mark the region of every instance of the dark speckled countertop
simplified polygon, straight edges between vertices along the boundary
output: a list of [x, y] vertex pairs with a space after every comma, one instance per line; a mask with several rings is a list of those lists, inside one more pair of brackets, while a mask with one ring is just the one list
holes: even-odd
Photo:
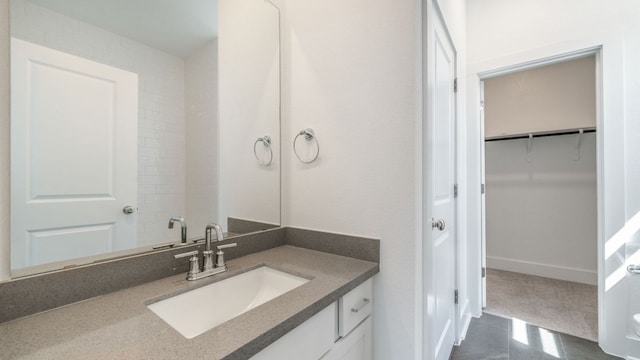
[[[5, 359], [216, 359], [247, 359], [320, 311], [379, 271], [378, 263], [286, 245], [227, 261], [229, 272], [192, 282], [185, 281], [185, 274], [173, 276], [0, 324], [0, 358]], [[209, 284], [252, 269], [262, 265], [310, 278], [309, 282], [287, 293], [191, 339], [186, 339], [147, 308], [146, 304], [165, 297]]]

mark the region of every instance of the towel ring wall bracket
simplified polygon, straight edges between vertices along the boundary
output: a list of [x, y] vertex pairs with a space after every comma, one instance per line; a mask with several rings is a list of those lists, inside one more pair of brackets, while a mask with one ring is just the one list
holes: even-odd
[[[253, 152], [254, 150], [254, 155], [259, 165], [265, 166], [269, 166], [272, 162], [273, 158], [273, 152], [271, 146], [271, 140], [270, 136], [266, 135], [263, 137], [259, 137], [254, 143]], [[269, 154], [269, 158], [268, 161], [264, 161], [258, 156], [257, 151], [257, 144], [262, 143], [264, 147], [268, 149]]]
[[[310, 128], [306, 128], [308, 129], [301, 130], [295, 137], [293, 141], [293, 148], [295, 156], [302, 162], [308, 164], [314, 162], [318, 158], [320, 149], [319, 147], [319, 143], [316, 137], [314, 131]], [[296, 146], [298, 138], [303, 136], [304, 140], [308, 142], [315, 140], [316, 146], [316, 151], [314, 156], [309, 160], [304, 160], [299, 154]]]

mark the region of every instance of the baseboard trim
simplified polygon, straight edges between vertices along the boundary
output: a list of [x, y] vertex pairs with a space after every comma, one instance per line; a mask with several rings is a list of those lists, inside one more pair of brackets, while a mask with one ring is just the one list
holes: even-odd
[[465, 339], [472, 317], [469, 311], [468, 312], [470, 302], [468, 298], [464, 303], [460, 318], [459, 319], [459, 323], [460, 327], [457, 341], [456, 345], [460, 345], [461, 341]]
[[536, 263], [513, 259], [509, 259], [497, 257], [487, 256], [487, 267], [495, 269], [515, 272], [538, 276], [593, 285], [597, 285], [597, 272], [593, 271], [564, 267], [546, 264]]

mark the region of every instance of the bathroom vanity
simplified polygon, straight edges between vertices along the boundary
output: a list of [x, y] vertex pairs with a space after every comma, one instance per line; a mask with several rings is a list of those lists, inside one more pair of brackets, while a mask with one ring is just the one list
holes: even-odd
[[334, 360], [360, 360], [371, 359], [372, 323], [370, 317], [372, 309], [372, 279], [369, 279], [357, 287], [287, 334], [251, 358], [251, 360], [266, 360], [271, 359], [288, 360], [311, 359]]
[[[339, 246], [334, 248], [327, 242], [283, 235], [283, 241], [279, 246], [228, 260], [229, 272], [196, 281], [187, 281], [182, 273], [13, 320], [0, 324], [0, 346], [3, 358], [56, 359], [252, 359], [256, 360], [271, 359], [371, 359], [371, 313], [373, 306], [373, 276], [380, 270], [377, 262], [334, 254], [344, 249], [349, 253], [349, 242], [333, 234], [329, 234]], [[150, 310], [147, 306], [177, 295], [221, 281], [263, 266], [310, 280], [296, 288], [190, 339], [186, 338]], [[370, 240], [379, 252], [377, 240]], [[218, 293], [221, 299], [232, 294]], [[242, 247], [242, 237], [234, 239]], [[278, 229], [282, 234], [292, 229]], [[217, 301], [212, 301], [211, 306], [215, 309]], [[326, 251], [317, 251], [324, 246]]]

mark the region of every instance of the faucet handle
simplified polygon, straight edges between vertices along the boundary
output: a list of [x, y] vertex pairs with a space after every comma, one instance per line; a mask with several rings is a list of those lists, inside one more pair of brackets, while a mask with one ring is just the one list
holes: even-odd
[[192, 256], [197, 256], [198, 254], [198, 250], [193, 250], [193, 251], [182, 253], [174, 255], [175, 260], [176, 259]]
[[216, 262], [215, 267], [218, 268], [226, 268], [226, 264], [224, 258], [224, 252], [221, 250], [227, 248], [236, 247], [238, 243], [232, 243], [228, 244], [222, 245], [217, 246], [218, 251], [216, 253]]
[[237, 245], [237, 243], [229, 243], [231, 244], [227, 244], [216, 246], [218, 249], [219, 250], [229, 248], [238, 246]]
[[194, 280], [196, 279], [195, 275], [199, 273], [200, 271], [198, 255], [198, 250], [188, 252], [174, 255], [175, 259], [187, 257], [190, 257], [189, 262], [190, 262], [190, 266], [189, 270], [187, 274], [187, 280]]

